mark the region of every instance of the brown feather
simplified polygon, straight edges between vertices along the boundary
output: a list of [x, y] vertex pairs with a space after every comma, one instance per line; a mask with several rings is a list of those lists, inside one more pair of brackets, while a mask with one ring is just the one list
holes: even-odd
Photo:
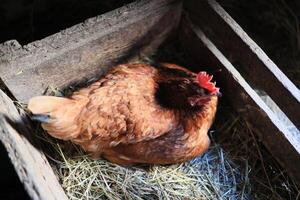
[[[159, 164], [166, 164], [180, 162], [190, 159], [204, 152], [209, 147], [209, 140], [207, 132], [213, 122], [217, 105], [217, 96], [207, 97], [205, 89], [199, 87], [195, 74], [182, 67], [172, 64], [163, 63], [159, 68], [144, 64], [129, 64], [116, 66], [103, 78], [91, 85], [74, 93], [70, 98], [42, 97], [34, 97], [29, 104], [29, 109], [36, 114], [50, 114], [52, 122], [42, 124], [49, 134], [60, 139], [71, 140], [96, 157], [103, 156], [113, 162], [124, 164], [144, 163]], [[190, 97], [202, 104], [196, 105], [190, 105]], [[205, 97], [205, 101], [197, 101], [198, 97]]]

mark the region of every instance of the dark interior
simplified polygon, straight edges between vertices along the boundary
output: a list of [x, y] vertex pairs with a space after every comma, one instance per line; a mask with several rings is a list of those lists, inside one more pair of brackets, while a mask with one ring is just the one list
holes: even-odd
[[81, 22], [87, 19], [104, 13], [122, 6], [134, 1], [132, 0], [111, 0], [107, 1], [91, 0], [1, 0], [0, 5], [0, 43], [12, 39], [16, 39], [21, 45], [27, 44], [33, 41], [41, 39]]
[[24, 188], [22, 183], [20, 182], [19, 178], [15, 172], [14, 168], [8, 156], [7, 152], [1, 142], [0, 144], [0, 162], [1, 160], [0, 169], [1, 184], [0, 191], [0, 199], [8, 199], [6, 200], [12, 199], [10, 200], [16, 199], [20, 199], [25, 200], [30, 199], [27, 194]]

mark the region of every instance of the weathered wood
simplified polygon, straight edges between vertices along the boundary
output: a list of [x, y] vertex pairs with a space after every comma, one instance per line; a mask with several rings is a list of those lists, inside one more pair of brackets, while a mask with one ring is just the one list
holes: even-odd
[[48, 86], [62, 88], [76, 82], [85, 80], [84, 78], [94, 77], [103, 74], [107, 68], [142, 53], [147, 54], [159, 46], [172, 32], [177, 26], [180, 19], [181, 2], [177, 0], [142, 0], [130, 4], [105, 14], [87, 20], [83, 23], [79, 24], [39, 41], [34, 42], [22, 47], [15, 41], [10, 41], [0, 45], [0, 76], [15, 97], [22, 102], [26, 102], [30, 97], [43, 94]]
[[217, 75], [218, 85], [221, 85], [221, 91], [226, 99], [231, 103], [234, 108], [249, 120], [263, 142], [273, 155], [288, 172], [292, 178], [300, 184], [300, 175], [299, 171], [300, 167], [300, 135], [295, 135], [286, 128], [283, 124], [263, 101], [260, 97], [251, 87], [229, 61], [203, 32], [198, 26], [188, 24], [183, 21], [181, 28], [182, 29], [180, 38], [185, 49], [196, 60], [199, 65], [208, 66], [218, 69], [221, 68], [222, 72]]
[[292, 122], [300, 129], [300, 91], [275, 64], [264, 52], [243, 30], [230, 16], [215, 0], [207, 0], [203, 1], [189, 0], [184, 3], [186, 3], [186, 8], [189, 12], [191, 18], [194, 23], [200, 26], [204, 33], [208, 35], [224, 55], [228, 58], [230, 62], [234, 64], [242, 75], [254, 89], [263, 89], [276, 103]]
[[[25, 118], [21, 116], [11, 100], [7, 97], [5, 93], [0, 90], [0, 140], [4, 145], [13, 164], [20, 179], [31, 198], [37, 200], [41, 199], [46, 200], [51, 200], [55, 199], [60, 200], [68, 199], [67, 198], [57, 179], [44, 154], [31, 144], [24, 135], [32, 134], [28, 129], [28, 123]], [[22, 131], [22, 133], [16, 130], [12, 123], [19, 125], [17, 129]]]

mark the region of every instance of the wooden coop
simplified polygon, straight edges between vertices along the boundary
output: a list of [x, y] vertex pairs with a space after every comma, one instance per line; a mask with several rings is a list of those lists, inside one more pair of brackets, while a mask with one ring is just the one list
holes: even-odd
[[[158, 49], [161, 44], [170, 42], [174, 38], [179, 42], [192, 60], [200, 66], [207, 66], [211, 70], [221, 69], [222, 73], [216, 75], [218, 83], [222, 88], [223, 97], [228, 101], [237, 112], [248, 120], [255, 129], [260, 139], [278, 162], [288, 173], [291, 179], [300, 185], [300, 133], [300, 91], [264, 52], [243, 30], [215, 0], [190, 1], [166, 0], [141, 0], [129, 4], [120, 8], [87, 20], [41, 40], [22, 46], [15, 40], [8, 41], [0, 45], [0, 74], [2, 85], [0, 93], [0, 138], [5, 147], [21, 181], [32, 199], [68, 199], [43, 152], [39, 150], [40, 144], [35, 141], [31, 133], [31, 123], [29, 119], [24, 117], [24, 113], [16, 108], [15, 102], [27, 103], [30, 97], [45, 94], [49, 85], [60, 88], [64, 88], [77, 82], [82, 82], [101, 75], [110, 67], [120, 63], [133, 61], [144, 55], [150, 55]], [[292, 130], [284, 123], [272, 107], [276, 104], [294, 126]], [[264, 101], [266, 96], [273, 101]]]

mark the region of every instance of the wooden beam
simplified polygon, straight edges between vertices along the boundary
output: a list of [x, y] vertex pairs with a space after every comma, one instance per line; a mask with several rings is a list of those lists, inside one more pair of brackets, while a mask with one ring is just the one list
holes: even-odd
[[198, 26], [189, 24], [189, 22], [183, 21], [181, 28], [181, 32], [180, 38], [185, 49], [199, 65], [208, 66], [218, 69], [221, 67], [222, 71], [217, 77], [218, 83], [224, 96], [239, 113], [240, 113], [251, 123], [252, 127], [269, 150], [278, 161], [294, 180], [300, 185], [300, 175], [299, 171], [300, 167], [300, 134], [296, 135], [291, 132], [287, 128], [277, 117], [264, 102], [260, 97], [237, 70], [208, 37], [204, 33]]
[[89, 19], [82, 23], [72, 27], [39, 41], [34, 42], [22, 47], [15, 41], [8, 41], [0, 46], [0, 76], [13, 95], [20, 101], [26, 103], [28, 99], [34, 96], [43, 94], [48, 86], [63, 88], [77, 82], [82, 82], [92, 77], [98, 77], [102, 74], [110, 67], [116, 64], [127, 61], [140, 54], [147, 54], [155, 49], [176, 29], [180, 19], [181, 9], [181, 1], [175, 0], [142, 0], [130, 4], [102, 15]]
[[264, 52], [243, 30], [215, 0], [205, 0], [201, 1], [193, 0], [187, 0], [185, 6], [188, 11], [193, 23], [197, 24], [203, 31], [215, 44], [226, 57], [235, 65], [238, 70], [253, 88], [263, 90], [268, 94], [300, 131], [300, 91]]
[[31, 198], [37, 200], [43, 199], [44, 200], [66, 200], [67, 198], [55, 175], [44, 154], [33, 145], [33, 142], [27, 139], [28, 137], [32, 137], [33, 131], [31, 133], [28, 128], [30, 124], [26, 119], [20, 115], [14, 104], [1, 89], [0, 91], [0, 140], [4, 145], [20, 179]]

